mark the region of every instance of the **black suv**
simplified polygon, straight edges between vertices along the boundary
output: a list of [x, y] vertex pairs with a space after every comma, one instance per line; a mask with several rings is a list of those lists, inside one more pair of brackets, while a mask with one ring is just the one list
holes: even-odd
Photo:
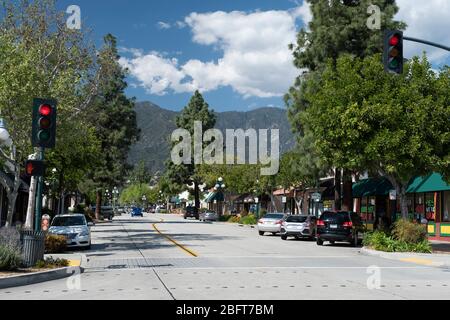
[[362, 241], [366, 228], [358, 214], [351, 212], [325, 212], [320, 218], [317, 223], [317, 245], [322, 246], [326, 240], [333, 244], [338, 241], [349, 242], [357, 247]]
[[195, 207], [187, 207], [185, 211], [184, 218], [184, 219], [191, 218], [196, 218], [194, 219], [199, 220], [199, 212], [197, 208]]

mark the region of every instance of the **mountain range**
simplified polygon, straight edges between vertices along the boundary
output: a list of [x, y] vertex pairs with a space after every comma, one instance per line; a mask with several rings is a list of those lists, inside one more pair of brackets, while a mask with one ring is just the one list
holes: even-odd
[[[176, 128], [176, 117], [180, 113], [164, 109], [150, 102], [137, 102], [135, 108], [137, 116], [137, 122], [141, 132], [140, 138], [138, 142], [132, 146], [129, 155], [129, 163], [135, 165], [144, 160], [147, 169], [153, 173], [164, 170], [164, 162], [170, 157], [170, 138], [172, 133]], [[291, 131], [291, 128], [287, 118], [286, 110], [275, 108], [265, 107], [246, 112], [231, 111], [231, 112], [216, 113], [217, 117], [216, 128], [220, 130], [225, 134], [225, 129], [242, 129], [246, 130], [251, 128], [256, 129], [280, 129], [280, 145], [281, 153], [291, 150], [295, 144], [295, 139]]]

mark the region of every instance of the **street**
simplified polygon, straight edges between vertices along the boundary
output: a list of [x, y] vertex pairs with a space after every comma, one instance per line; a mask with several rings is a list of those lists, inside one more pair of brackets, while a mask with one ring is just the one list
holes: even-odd
[[344, 244], [319, 247], [312, 241], [302, 240], [281, 241], [279, 236], [260, 237], [255, 229], [222, 223], [203, 223], [193, 220], [187, 220], [175, 215], [147, 215], [143, 218], [116, 217], [112, 223], [98, 224], [92, 228], [92, 250], [83, 252], [88, 259], [81, 265], [86, 269], [82, 276], [23, 287], [0, 290], [0, 299], [42, 299], [46, 300], [65, 299], [94, 300], [98, 299], [205, 300], [219, 299], [226, 300], [352, 299], [450, 299], [450, 270], [362, 255], [360, 249]]

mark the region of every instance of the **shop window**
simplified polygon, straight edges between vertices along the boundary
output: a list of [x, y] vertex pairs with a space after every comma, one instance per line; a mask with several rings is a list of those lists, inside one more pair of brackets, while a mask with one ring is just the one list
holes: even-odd
[[443, 206], [443, 222], [450, 222], [450, 191], [446, 191], [445, 193], [444, 191]]
[[362, 220], [367, 221], [368, 219], [368, 198], [362, 198], [361, 201], [361, 207], [360, 212], [361, 210], [361, 216]]
[[436, 219], [436, 213], [435, 194], [433, 193], [427, 193], [425, 199], [425, 218], [429, 221], [435, 221]]
[[424, 196], [421, 194], [417, 194], [415, 198], [415, 214], [418, 215], [425, 215], [425, 203]]
[[[407, 197], [408, 213], [410, 214], [414, 214], [414, 195], [408, 195]], [[401, 211], [400, 209], [399, 211]]]

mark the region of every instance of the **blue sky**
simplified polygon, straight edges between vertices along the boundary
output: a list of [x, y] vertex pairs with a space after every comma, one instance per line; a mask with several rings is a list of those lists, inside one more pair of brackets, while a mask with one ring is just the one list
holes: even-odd
[[[292, 57], [287, 48], [288, 44], [294, 42], [296, 32], [310, 18], [309, 9], [302, 1], [286, 0], [173, 0], [158, 1], [138, 0], [129, 1], [119, 0], [72, 1], [60, 0], [57, 6], [62, 10], [73, 4], [80, 6], [84, 28], [92, 28], [94, 40], [99, 44], [103, 35], [110, 32], [117, 37], [123, 58], [121, 63], [130, 68], [128, 95], [136, 97], [138, 101], [151, 101], [167, 109], [179, 110], [188, 103], [192, 90], [200, 89], [211, 107], [217, 111], [239, 110], [246, 111], [265, 106], [284, 107], [282, 97], [299, 71], [292, 66]], [[409, 34], [416, 37], [434, 35], [432, 40], [449, 45], [450, 1], [432, 0], [423, 3], [407, 0], [396, 0], [400, 7], [399, 17], [410, 25]], [[437, 51], [430, 51], [435, 67], [450, 62], [449, 56]], [[417, 54], [428, 48], [411, 45], [406, 49]]]

